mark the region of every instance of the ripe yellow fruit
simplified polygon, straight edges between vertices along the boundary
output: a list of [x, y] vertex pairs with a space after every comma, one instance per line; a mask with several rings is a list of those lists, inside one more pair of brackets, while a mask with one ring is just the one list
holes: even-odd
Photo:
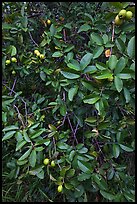
[[51, 24], [51, 20], [48, 19], [47, 22], [48, 26], [49, 25]]
[[126, 14], [126, 19], [129, 20], [132, 18], [133, 14], [131, 11], [127, 11]]
[[63, 188], [62, 184], [61, 186], [60, 184], [57, 189], [58, 192], [62, 192]]
[[55, 167], [55, 162], [53, 161], [51, 161], [51, 166], [54, 167]]
[[115, 21], [115, 24], [119, 26], [120, 25], [123, 23], [123, 19], [120, 19], [118, 16], [118, 14], [115, 18], [114, 23]]
[[38, 55], [36, 54], [40, 52], [38, 50], [34, 50], [34, 54]]
[[17, 61], [17, 60], [14, 56], [13, 58], [12, 56], [11, 61], [16, 63]]
[[16, 74], [15, 70], [13, 70], [12, 73], [14, 76]]
[[6, 62], [6, 65], [8, 65], [12, 62], [10, 60], [6, 60], [5, 64]]
[[39, 59], [44, 59], [46, 57], [42, 54], [41, 53], [39, 57], [41, 58]]
[[49, 164], [49, 159], [47, 158], [45, 158], [43, 162], [46, 166], [47, 165]]
[[118, 16], [121, 20], [122, 19], [126, 16], [126, 11], [127, 10], [123, 9], [119, 12]]

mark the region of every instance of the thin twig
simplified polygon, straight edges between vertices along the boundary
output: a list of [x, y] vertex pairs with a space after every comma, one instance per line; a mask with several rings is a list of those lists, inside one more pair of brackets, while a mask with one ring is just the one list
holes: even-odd
[[38, 45], [34, 40], [32, 37], [31, 33], [29, 31], [29, 35], [34, 44], [38, 47]]
[[[114, 25], [115, 25], [113, 21], [112, 23], [112, 43], [114, 40]], [[111, 48], [111, 56], [112, 54], [112, 46]]]
[[66, 118], [67, 115], [65, 115], [63, 120], [61, 124], [56, 128], [58, 129], [60, 127], [64, 125]]
[[[67, 118], [71, 129], [73, 134], [73, 136], [77, 144], [78, 144], [78, 141], [75, 134], [76, 134], [74, 130], [73, 129], [72, 125], [68, 116], [67, 114]], [[76, 130], [77, 132], [77, 129]]]
[[16, 83], [17, 79], [18, 78], [15, 78], [11, 91], [9, 94], [11, 96]]
[[18, 108], [15, 104], [14, 106], [16, 109], [18, 113], [18, 117], [22, 124], [23, 128], [25, 128], [25, 126], [20, 113]]

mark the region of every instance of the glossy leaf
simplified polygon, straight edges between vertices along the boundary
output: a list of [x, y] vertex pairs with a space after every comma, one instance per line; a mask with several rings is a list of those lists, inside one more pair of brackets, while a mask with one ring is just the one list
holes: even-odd
[[20, 161], [26, 159], [30, 154], [32, 149], [32, 145], [22, 156], [18, 159]]
[[78, 33], [85, 31], [87, 31], [91, 29], [91, 26], [87, 25], [89, 24], [85, 24], [81, 26], [80, 27], [78, 31]]
[[135, 54], [135, 37], [132, 37], [128, 43], [127, 49], [127, 53], [130, 58], [134, 58]]
[[117, 38], [116, 41], [116, 45], [119, 51], [122, 53], [124, 52], [126, 47], [125, 48], [125, 43], [121, 40], [123, 39]]
[[118, 158], [120, 153], [120, 149], [119, 145], [115, 144], [113, 144], [113, 156], [116, 158]]
[[100, 34], [96, 33], [92, 33], [91, 36], [91, 38], [93, 41], [94, 42], [98, 45], [102, 45], [103, 44], [103, 40]]
[[2, 130], [3, 132], [6, 131], [4, 132], [11, 130], [16, 130], [20, 128], [14, 125], [10, 125], [12, 126], [7, 126]]
[[103, 52], [104, 51], [104, 47], [102, 46], [100, 46], [96, 48], [93, 53], [93, 59], [95, 59], [99, 57]]
[[78, 160], [78, 165], [81, 170], [86, 173], [91, 173], [93, 170], [91, 166], [88, 162]]
[[59, 57], [63, 56], [63, 53], [59, 51], [57, 51], [53, 53], [52, 56], [53, 57]]
[[17, 131], [10, 131], [6, 133], [2, 139], [2, 141], [12, 138], [16, 132]]
[[35, 138], [40, 136], [45, 130], [45, 129], [40, 130], [42, 129], [38, 130], [33, 134], [29, 137], [31, 137], [31, 139], [35, 139]]
[[126, 100], [126, 104], [127, 103], [129, 102], [131, 98], [129, 90], [126, 88], [124, 88], [124, 96]]
[[31, 167], [35, 167], [36, 161], [36, 151], [37, 150], [33, 149], [29, 157], [29, 162], [31, 166]]
[[74, 86], [76, 87], [71, 87], [73, 88], [69, 89], [68, 95], [68, 99], [71, 101], [73, 101], [74, 96], [76, 95], [78, 90], [78, 86]]
[[131, 147], [129, 147], [122, 144], [119, 144], [119, 145], [121, 148], [122, 149], [126, 151], [127, 152], [133, 152], [135, 150]]
[[64, 71], [61, 71], [61, 73], [65, 78], [70, 79], [77, 79], [81, 76], [79, 74], [73, 73], [66, 71], [68, 72]]
[[72, 61], [71, 59], [67, 65], [68, 67], [77, 71], [80, 71], [80, 65], [77, 60], [72, 59]]
[[113, 70], [114, 69], [116, 68], [117, 61], [117, 57], [115, 55], [111, 55], [109, 59], [108, 65], [109, 63], [109, 68]]
[[115, 68], [114, 73], [114, 74], [118, 74], [119, 73], [124, 69], [126, 65], [126, 61], [124, 57], [121, 57], [118, 61]]
[[24, 140], [21, 141], [16, 144], [16, 151], [20, 150], [27, 142]]
[[111, 201], [115, 199], [115, 195], [112, 194], [108, 192], [101, 190], [100, 191], [101, 195], [106, 199]]
[[123, 83], [121, 79], [119, 77], [115, 76], [114, 79], [114, 83], [116, 88], [118, 92], [122, 92], [121, 91], [123, 88]]
[[88, 65], [89, 65], [93, 55], [90, 53], [86, 53], [88, 54], [85, 54], [82, 58], [80, 62], [80, 66], [82, 70], [86, 68], [87, 66]]
[[93, 104], [97, 102], [100, 98], [99, 96], [97, 96], [93, 97], [89, 98], [89, 97], [83, 100], [84, 103]]

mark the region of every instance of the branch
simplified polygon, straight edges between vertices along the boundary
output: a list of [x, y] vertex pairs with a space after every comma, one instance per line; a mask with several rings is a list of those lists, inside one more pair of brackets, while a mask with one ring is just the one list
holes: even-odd
[[31, 33], [29, 31], [29, 35], [33, 43], [38, 47], [38, 45], [34, 40], [32, 37]]
[[17, 78], [15, 78], [11, 91], [9, 94], [11, 96], [14, 88], [15, 86], [15, 84], [17, 80]]

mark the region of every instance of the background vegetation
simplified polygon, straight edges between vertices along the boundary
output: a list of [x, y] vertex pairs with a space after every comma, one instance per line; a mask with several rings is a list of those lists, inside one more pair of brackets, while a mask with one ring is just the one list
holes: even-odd
[[[134, 114], [135, 110], [135, 50], [135, 4], [130, 2], [45, 2], [2, 2], [2, 119], [3, 131], [2, 148], [2, 173], [3, 181], [2, 197], [4, 202], [40, 202], [85, 202], [89, 201], [104, 202], [135, 202], [134, 162], [135, 136]], [[120, 27], [114, 24], [115, 16], [123, 9], [133, 12], [133, 17], [129, 20], [125, 19]], [[43, 162], [46, 157], [50, 160], [46, 166]], [[63, 186], [62, 192], [58, 192], [58, 186]], [[55, 161], [55, 165], [51, 166], [51, 161]], [[35, 50], [39, 51], [41, 55], [37, 54]]]

